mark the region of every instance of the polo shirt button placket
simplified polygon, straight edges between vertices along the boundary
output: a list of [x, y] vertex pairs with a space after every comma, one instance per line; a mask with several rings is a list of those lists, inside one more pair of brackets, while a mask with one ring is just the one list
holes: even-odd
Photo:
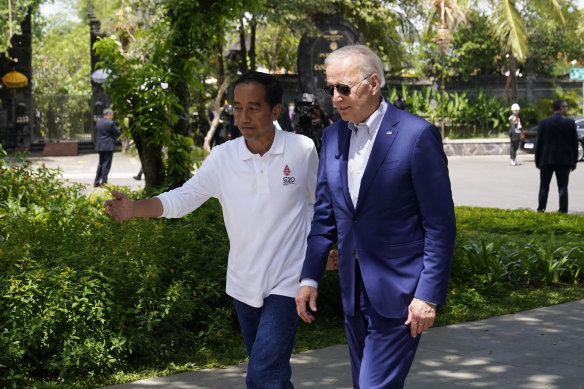
[[262, 193], [269, 193], [269, 189], [268, 174], [266, 174], [266, 167], [264, 166], [266, 162], [263, 158], [259, 160], [259, 165], [257, 170], [259, 186], [259, 192]]

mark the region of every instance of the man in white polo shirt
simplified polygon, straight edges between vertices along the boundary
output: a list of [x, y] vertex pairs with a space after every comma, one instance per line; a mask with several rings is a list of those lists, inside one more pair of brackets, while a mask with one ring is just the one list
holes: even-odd
[[181, 217], [193, 211], [211, 197], [217, 198], [222, 205], [225, 224], [230, 241], [226, 288], [226, 293], [233, 298], [249, 357], [246, 381], [248, 388], [292, 388], [290, 359], [298, 322], [295, 301], [314, 204], [318, 158], [313, 141], [306, 137], [288, 132], [275, 130], [273, 123], [278, 117], [281, 109], [282, 89], [275, 76], [252, 71], [240, 77], [235, 83], [233, 108], [235, 120], [243, 136], [215, 147], [194, 176], [181, 187], [149, 199], [132, 201], [122, 193], [111, 191], [114, 199], [105, 201], [106, 212], [120, 221], [136, 217]]

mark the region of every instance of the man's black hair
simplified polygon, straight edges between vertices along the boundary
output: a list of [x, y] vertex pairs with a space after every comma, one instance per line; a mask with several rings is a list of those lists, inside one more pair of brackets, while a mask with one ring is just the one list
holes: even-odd
[[555, 111], [559, 111], [566, 102], [566, 101], [562, 99], [558, 99], [553, 102], [553, 110]]
[[278, 80], [275, 76], [265, 73], [252, 71], [254, 72], [249, 72], [242, 75], [235, 81], [234, 87], [241, 83], [245, 83], [256, 82], [261, 84], [265, 87], [266, 91], [266, 101], [272, 109], [276, 104], [281, 104], [282, 100], [283, 92], [282, 88]]

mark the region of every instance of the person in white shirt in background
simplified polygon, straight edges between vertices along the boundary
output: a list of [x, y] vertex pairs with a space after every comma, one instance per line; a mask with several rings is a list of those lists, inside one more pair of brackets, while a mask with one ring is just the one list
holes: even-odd
[[510, 140], [510, 150], [511, 166], [515, 166], [519, 165], [516, 160], [516, 154], [519, 147], [520, 138], [522, 126], [521, 121], [519, 117], [520, 107], [517, 103], [513, 103], [511, 107], [512, 114], [509, 117], [510, 128], [509, 132]]
[[226, 282], [226, 293], [233, 298], [249, 357], [246, 381], [248, 388], [292, 388], [290, 359], [298, 323], [295, 301], [314, 206], [318, 158], [314, 143], [307, 137], [288, 132], [275, 130], [274, 122], [281, 111], [282, 88], [275, 77], [266, 73], [251, 72], [241, 76], [235, 83], [233, 108], [235, 121], [243, 136], [214, 147], [197, 172], [183, 186], [149, 199], [131, 201], [125, 194], [111, 190], [114, 199], [105, 201], [106, 212], [120, 221], [136, 217], [155, 217], [178, 218], [192, 212], [211, 197], [217, 198], [222, 206], [225, 224], [230, 243]]

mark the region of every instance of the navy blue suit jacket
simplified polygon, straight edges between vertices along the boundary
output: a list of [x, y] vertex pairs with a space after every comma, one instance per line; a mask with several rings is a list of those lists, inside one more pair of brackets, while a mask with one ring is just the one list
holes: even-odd
[[121, 132], [118, 128], [113, 120], [105, 118], [101, 118], [95, 125], [95, 147], [96, 151], [115, 151], [116, 140], [120, 136]]
[[347, 170], [350, 133], [347, 122], [341, 120], [325, 129], [319, 165], [315, 210], [301, 277], [320, 281], [325, 269], [328, 253], [334, 242], [339, 241], [339, 274], [343, 306], [346, 314], [354, 315], [356, 308], [355, 283], [356, 255], [371, 304], [378, 313], [389, 318], [407, 317], [407, 309], [413, 297], [437, 304], [444, 304], [456, 232], [454, 209], [446, 158], [438, 129], [424, 120], [407, 112], [399, 110], [389, 104], [379, 129], [361, 183], [357, 205], [353, 206], [347, 186]]
[[537, 168], [548, 165], [569, 166], [573, 166], [577, 164], [578, 157], [578, 136], [575, 121], [560, 114], [555, 114], [539, 121], [535, 147], [535, 161]]

